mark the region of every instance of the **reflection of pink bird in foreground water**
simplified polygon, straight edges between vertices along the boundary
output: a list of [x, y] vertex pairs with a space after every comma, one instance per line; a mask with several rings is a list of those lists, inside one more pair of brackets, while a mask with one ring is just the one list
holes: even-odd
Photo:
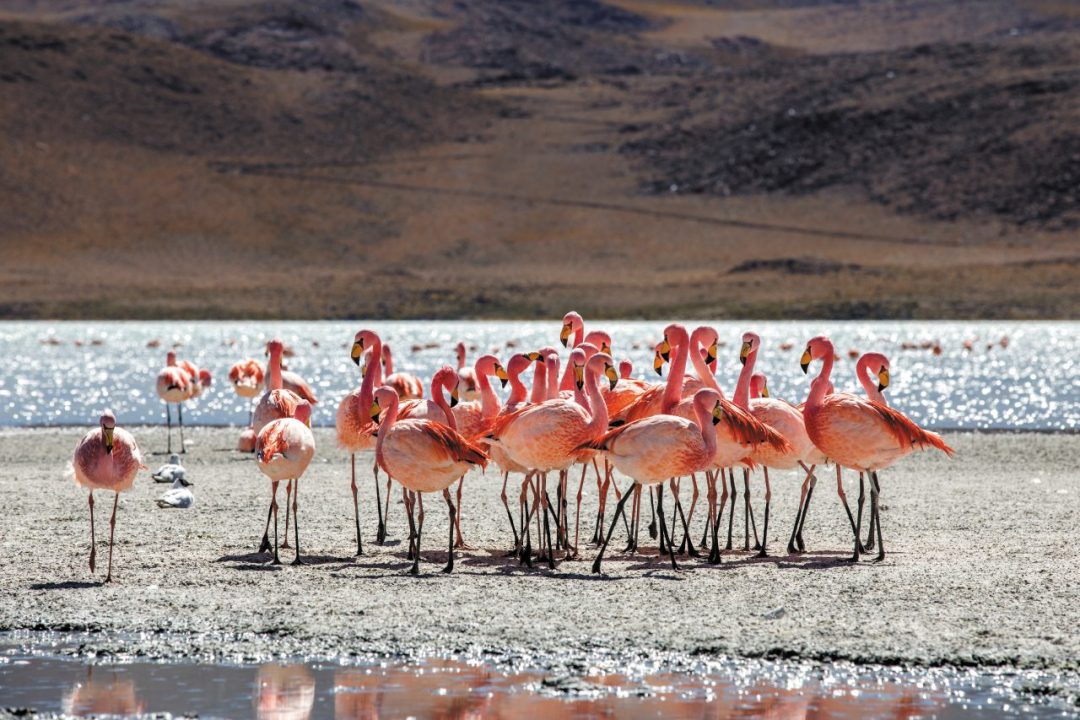
[[95, 571], [96, 551], [94, 524], [94, 490], [107, 490], [115, 493], [110, 525], [108, 570], [105, 582], [111, 582], [112, 558], [119, 493], [130, 489], [139, 470], [145, 469], [140, 451], [133, 437], [127, 432], [116, 427], [115, 415], [107, 409], [100, 418], [100, 427], [87, 433], [76, 447], [71, 466], [75, 482], [89, 490], [89, 501], [91, 528], [91, 550], [89, 562], [91, 572]]
[[256, 714], [258, 720], [305, 720], [310, 717], [314, 704], [316, 692], [315, 678], [307, 668], [301, 665], [282, 666], [276, 665], [264, 665], [259, 668], [257, 681]]
[[[930, 447], [939, 449], [950, 455], [955, 452], [939, 435], [922, 429], [901, 413], [881, 403], [865, 400], [846, 393], [828, 393], [834, 360], [833, 344], [826, 336], [819, 336], [810, 340], [799, 362], [806, 373], [813, 360], [822, 360], [822, 369], [812, 383], [804, 411], [807, 432], [816, 446], [837, 465], [868, 473], [871, 485], [871, 526], [877, 529], [878, 561], [884, 559], [878, 505], [880, 489], [877, 473], [912, 452]], [[854, 536], [854, 552], [851, 560], [858, 560], [861, 551], [860, 530], [846, 502], [838, 471], [838, 490], [847, 512]]]

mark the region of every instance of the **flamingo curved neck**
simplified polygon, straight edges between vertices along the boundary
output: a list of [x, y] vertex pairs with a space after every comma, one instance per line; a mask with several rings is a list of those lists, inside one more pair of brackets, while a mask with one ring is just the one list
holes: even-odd
[[712, 416], [710, 412], [699, 404], [695, 402], [695, 410], [698, 422], [698, 427], [704, 443], [707, 457], [711, 460], [716, 454], [717, 446], [716, 431], [713, 429]]
[[437, 373], [431, 382], [430, 389], [433, 403], [441, 410], [446, 418], [448, 427], [455, 430], [457, 429], [455, 416], [446, 399], [444, 393], [444, 384], [442, 375]]
[[[543, 400], [558, 399], [561, 387], [559, 383], [559, 376], [560, 360], [557, 355], [552, 355], [552, 361], [549, 363], [546, 381], [546, 395]], [[568, 362], [568, 370], [570, 369]]]
[[482, 417], [487, 418], [493, 417], [499, 413], [500, 407], [500, 403], [496, 394], [489, 381], [487, 373], [483, 372], [478, 368], [476, 368], [477, 381], [481, 395], [481, 413]]
[[741, 369], [733, 399], [734, 404], [743, 409], [749, 409], [750, 386], [756, 359], [757, 350], [755, 349], [749, 353], [744, 364]]
[[609, 419], [606, 405], [599, 387], [599, 375], [595, 369], [587, 366], [585, 388], [587, 397], [583, 397], [581, 403], [590, 415], [590, 419], [587, 425], [587, 429], [592, 436], [597, 436], [607, 431]]
[[696, 331], [691, 337], [689, 352], [689, 359], [696, 373], [701, 381], [705, 386], [720, 392], [720, 389], [711, 370], [705, 362], [701, 355], [701, 339]]
[[679, 343], [675, 348], [675, 353], [664, 394], [661, 413], [668, 414], [678, 405], [682, 395], [682, 389], [690, 343], [686, 337], [679, 338]]
[[856, 375], [859, 382], [864, 389], [868, 398], [872, 401], [885, 404], [884, 396], [878, 389], [876, 384], [870, 379], [872, 372], [869, 364], [871, 360], [871, 355], [864, 355], [858, 359], [856, 367]]
[[546, 379], [547, 373], [546, 360], [543, 362], [537, 362], [535, 370], [531, 394], [530, 398], [530, 402], [534, 404], [540, 403], [547, 399], [547, 384]]
[[834, 348], [830, 341], [826, 346], [826, 354], [822, 359], [822, 367], [818, 375], [811, 383], [811, 389], [807, 401], [807, 405], [813, 407], [820, 405], [824, 398], [831, 390], [832, 386], [830, 378], [834, 363]]
[[273, 352], [270, 357], [269, 370], [270, 379], [268, 387], [270, 391], [279, 390], [283, 388], [281, 365], [281, 357], [279, 352]]
[[[381, 379], [379, 376], [379, 361], [370, 362], [365, 370], [361, 384], [360, 391], [361, 413], [365, 413], [369, 411], [373, 401], [373, 395], [376, 384], [381, 385]], [[381, 356], [381, 342], [382, 341], [376, 340], [371, 349], [372, 357], [377, 357]], [[379, 356], [374, 355], [378, 352]]]
[[521, 403], [526, 399], [527, 393], [526, 388], [520, 378], [520, 373], [510, 374], [509, 382], [511, 390], [508, 398], [506, 404], [509, 407], [515, 406]]
[[387, 346], [384, 349], [382, 356], [384, 367], [384, 371], [387, 376], [394, 374], [392, 354]]

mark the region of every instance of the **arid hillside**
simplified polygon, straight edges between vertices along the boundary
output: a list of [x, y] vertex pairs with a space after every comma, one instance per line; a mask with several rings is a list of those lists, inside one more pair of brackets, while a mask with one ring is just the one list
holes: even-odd
[[1080, 8], [1051, 0], [682, 0], [472, 0], [315, 0], [301, 4], [276, 0], [14, 0], [0, 12], [0, 317], [528, 317], [559, 314], [569, 307], [604, 316], [913, 317], [1076, 317], [1080, 300]]

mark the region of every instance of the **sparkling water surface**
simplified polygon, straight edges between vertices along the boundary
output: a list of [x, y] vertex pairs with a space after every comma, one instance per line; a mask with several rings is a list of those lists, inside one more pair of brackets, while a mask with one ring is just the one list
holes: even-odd
[[[543, 321], [320, 321], [80, 322], [0, 321], [0, 426], [87, 425], [109, 406], [122, 424], [164, 423], [164, 407], [153, 386], [168, 349], [213, 373], [214, 385], [205, 396], [185, 404], [185, 424], [246, 424], [250, 402], [236, 395], [226, 379], [230, 364], [249, 356], [264, 360], [264, 342], [277, 335], [296, 352], [285, 363], [308, 380], [319, 396], [312, 423], [332, 426], [337, 403], [359, 383], [359, 370], [348, 357], [352, 339], [358, 329], [374, 329], [394, 350], [395, 370], [417, 373], [426, 383], [437, 367], [454, 361], [454, 344], [463, 339], [470, 347], [470, 363], [482, 352], [494, 352], [505, 363], [511, 353], [559, 345], [560, 318]], [[1080, 321], [985, 321], [981, 322], [871, 321], [727, 322], [714, 322], [723, 342], [716, 376], [730, 397], [739, 371], [740, 334], [751, 329], [763, 337], [756, 370], [767, 373], [771, 395], [797, 402], [804, 400], [810, 381], [799, 369], [799, 356], [809, 338], [822, 333], [831, 337], [840, 358], [832, 378], [838, 390], [859, 391], [849, 351], [879, 351], [890, 357], [892, 382], [886, 393], [891, 403], [922, 425], [936, 429], [997, 429], [1074, 431], [1080, 428]], [[613, 336], [615, 359], [631, 358], [637, 377], [659, 380], [652, 370], [652, 350], [666, 323], [659, 321], [586, 322], [586, 329], [605, 329]]]

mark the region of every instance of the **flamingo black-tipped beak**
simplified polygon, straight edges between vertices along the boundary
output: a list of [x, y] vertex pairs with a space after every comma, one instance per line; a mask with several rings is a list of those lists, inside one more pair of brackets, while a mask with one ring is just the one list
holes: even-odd
[[706, 353], [705, 362], [707, 365], [712, 363], [716, 361], [718, 352], [718, 344], [714, 341], [707, 349]]
[[760, 392], [762, 398], [766, 398], [766, 399], [770, 397], [768, 389], [766, 385], [763, 385]]
[[572, 328], [570, 324], [564, 324], [560, 333], [560, 341], [564, 347], [568, 347], [568, 339], [572, 332]]
[[375, 425], [379, 425], [379, 418], [381, 411], [381, 409], [377, 401], [373, 401], [369, 414], [370, 418]]
[[449, 404], [451, 408], [452, 408], [458, 405], [459, 401], [459, 395], [458, 390], [456, 387], [451, 391]]
[[889, 385], [890, 381], [890, 377], [888, 369], [882, 366], [878, 374], [879, 383], [878, 386], [878, 392], [885, 390]]
[[504, 368], [500, 366], [496, 366], [495, 373], [501, 384], [501, 387], [504, 388], [507, 384], [509, 379], [507, 374]]
[[662, 376], [662, 371], [665, 360], [661, 354], [657, 352], [654, 358], [654, 369], [656, 373], [660, 376]]
[[751, 351], [751, 344], [745, 341], [742, 345], [740, 352], [740, 363], [745, 366], [748, 357]]
[[619, 379], [619, 375], [613, 366], [608, 365], [605, 369], [605, 373], [609, 381], [610, 390], [614, 390], [617, 385]]
[[113, 435], [114, 431], [112, 427], [103, 427], [103, 437], [106, 453], [111, 455], [114, 445]]
[[350, 356], [353, 362], [359, 367], [363, 353], [363, 344], [359, 341], [354, 341], [351, 350]]
[[812, 360], [812, 356], [809, 347], [804, 352], [800, 360], [800, 366], [805, 374], [808, 373], [808, 369], [810, 364]]

